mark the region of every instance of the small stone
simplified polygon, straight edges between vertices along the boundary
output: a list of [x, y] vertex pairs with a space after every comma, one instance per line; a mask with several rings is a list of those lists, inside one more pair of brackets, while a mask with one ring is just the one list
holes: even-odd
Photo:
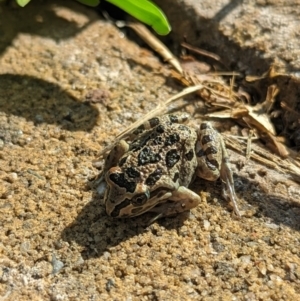
[[207, 220], [205, 220], [204, 219], [203, 224], [205, 230], [209, 230], [210, 224], [211, 223]]
[[249, 264], [251, 261], [251, 256], [249, 255], [244, 255], [240, 257], [240, 260], [244, 263]]
[[18, 177], [17, 173], [14, 173], [14, 172], [10, 174], [10, 177], [13, 182], [18, 179]]
[[257, 266], [259, 270], [262, 275], [266, 275], [267, 270], [266, 265], [264, 261], [260, 261], [262, 262], [259, 262]]
[[106, 191], [106, 186], [107, 186], [105, 182], [104, 181], [100, 183], [97, 187], [97, 192], [100, 196], [104, 195], [105, 189]]
[[52, 269], [52, 274], [56, 274], [57, 273], [64, 267], [64, 263], [56, 258], [56, 257], [53, 253], [52, 257], [52, 261], [51, 262], [53, 270]]

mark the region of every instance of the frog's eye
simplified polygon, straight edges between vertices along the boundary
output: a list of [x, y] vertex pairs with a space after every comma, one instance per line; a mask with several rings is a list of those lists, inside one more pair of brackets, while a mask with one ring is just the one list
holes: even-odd
[[145, 204], [148, 200], [150, 196], [149, 192], [144, 192], [146, 193], [142, 193], [137, 195], [133, 197], [131, 201], [132, 205], [137, 206], [141, 206]]

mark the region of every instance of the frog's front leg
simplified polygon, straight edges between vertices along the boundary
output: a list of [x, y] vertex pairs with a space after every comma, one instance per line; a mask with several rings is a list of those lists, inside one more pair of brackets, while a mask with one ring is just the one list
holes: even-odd
[[222, 181], [223, 187], [223, 194], [226, 199], [230, 199], [233, 205], [235, 213], [238, 217], [242, 217], [240, 213], [237, 206], [236, 197], [232, 172], [229, 166], [229, 162], [228, 155], [223, 138], [207, 121], [201, 124], [197, 134], [198, 136], [198, 140], [196, 144], [196, 153], [198, 164], [196, 174], [200, 177], [211, 181], [215, 181], [220, 177]]
[[120, 140], [111, 150], [105, 159], [104, 172], [108, 171], [110, 168], [117, 165], [121, 157], [127, 152], [129, 148], [129, 144], [124, 140]]
[[158, 215], [153, 218], [149, 223], [150, 224], [154, 222], [156, 220], [162, 217], [173, 215], [186, 211], [187, 211], [197, 206], [201, 201], [201, 200], [200, 196], [189, 189], [183, 186], [181, 186], [176, 190], [172, 191], [172, 195], [167, 201], [156, 206], [150, 210], [148, 211], [151, 212], [158, 213]]
[[118, 165], [118, 163], [122, 156], [127, 152], [129, 148], [129, 144], [124, 140], [120, 140], [111, 150], [107, 156], [105, 160], [105, 163], [102, 172], [99, 176], [97, 182], [98, 183], [99, 183], [103, 182], [105, 175], [110, 168]]

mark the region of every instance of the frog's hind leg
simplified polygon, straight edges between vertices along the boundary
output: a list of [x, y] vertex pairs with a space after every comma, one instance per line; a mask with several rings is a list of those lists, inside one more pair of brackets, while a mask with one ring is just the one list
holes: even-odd
[[150, 210], [148, 211], [150, 212], [159, 213], [154, 218], [150, 220], [149, 224], [153, 223], [153, 222], [162, 217], [173, 215], [186, 211], [187, 211], [197, 206], [201, 201], [201, 200], [200, 196], [189, 189], [181, 185], [178, 189], [172, 192], [172, 195], [169, 200], [156, 206]]
[[214, 181], [220, 177], [222, 182], [223, 188], [223, 195], [225, 199], [231, 200], [235, 213], [239, 217], [241, 217], [240, 211], [238, 209], [235, 192], [233, 179], [232, 172], [229, 166], [229, 159], [228, 155], [223, 138], [208, 122], [203, 122], [200, 126], [198, 133], [198, 140], [196, 146], [196, 153], [198, 164], [197, 170], [196, 172], [198, 176], [207, 180]]
[[198, 136], [196, 146], [196, 153], [198, 165], [196, 172], [197, 176], [204, 179], [211, 181], [217, 180], [220, 176], [220, 171], [222, 160], [222, 147], [219, 133], [212, 127], [210, 123], [204, 121], [200, 126], [200, 128], [197, 133]]

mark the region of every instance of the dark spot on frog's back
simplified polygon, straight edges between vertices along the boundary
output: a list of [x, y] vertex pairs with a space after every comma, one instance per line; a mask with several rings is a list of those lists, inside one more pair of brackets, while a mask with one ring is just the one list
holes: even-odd
[[167, 167], [171, 168], [172, 167], [179, 161], [180, 157], [180, 155], [179, 155], [177, 150], [175, 149], [171, 149], [173, 150], [168, 151], [166, 155], [166, 163]]
[[157, 153], [152, 152], [150, 148], [147, 146], [141, 150], [141, 151], [138, 156], [138, 165], [145, 165], [151, 163], [156, 163], [160, 161], [161, 159], [160, 155]]
[[161, 124], [156, 127], [156, 132], [160, 134], [164, 133], [165, 129], [163, 125], [161, 125]]
[[137, 136], [143, 132], [143, 130], [137, 129], [135, 130], [131, 133], [135, 136]]
[[132, 132], [134, 136], [135, 135], [136, 136], [142, 133], [145, 129], [144, 125], [143, 124], [138, 127]]
[[193, 159], [194, 155], [194, 151], [191, 149], [190, 151], [185, 154], [185, 158], [189, 161], [191, 161]]
[[174, 182], [176, 182], [179, 178], [180, 174], [179, 176], [179, 172], [177, 172], [174, 174], [173, 181]]
[[180, 136], [176, 133], [174, 133], [170, 135], [166, 138], [165, 142], [165, 146], [169, 146], [174, 144], [180, 140]]
[[208, 124], [207, 123], [203, 123], [200, 125], [200, 129], [203, 130], [204, 130], [208, 128]]
[[150, 119], [148, 120], [150, 121], [148, 121], [150, 125], [151, 129], [152, 128], [158, 125], [159, 123], [159, 118], [155, 117]]
[[145, 182], [147, 186], [148, 185], [151, 186], [153, 185], [161, 178], [162, 174], [162, 170], [158, 168], [154, 172], [149, 175]]
[[205, 154], [202, 148], [197, 152], [196, 156], [199, 157], [203, 157]]
[[178, 123], [178, 121], [179, 121], [177, 116], [175, 115], [169, 115], [170, 122], [173, 123]]
[[125, 172], [128, 176], [128, 177], [133, 178], [139, 178], [140, 176], [140, 172], [132, 167], [128, 167], [130, 168], [127, 168]]
[[209, 146], [209, 147], [205, 149], [205, 153], [207, 156], [211, 154], [215, 154], [219, 152], [218, 151], [217, 148], [213, 146]]
[[202, 141], [202, 145], [204, 145], [212, 141], [213, 141], [213, 136], [211, 135], [204, 135], [202, 138], [201, 143]]
[[109, 179], [120, 187], [124, 188], [128, 191], [132, 193], [135, 191], [136, 187], [136, 183], [132, 182], [129, 181], [125, 179], [125, 177], [124, 173], [113, 173], [109, 175]]

